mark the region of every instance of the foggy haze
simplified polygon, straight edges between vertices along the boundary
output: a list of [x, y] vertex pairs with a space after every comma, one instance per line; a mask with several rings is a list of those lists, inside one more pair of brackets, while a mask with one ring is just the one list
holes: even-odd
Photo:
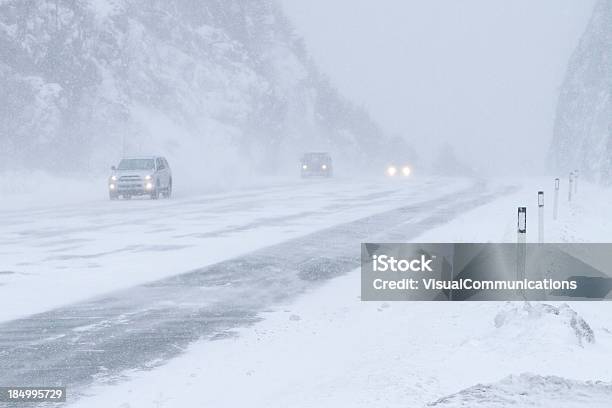
[[210, 0], [205, 1], [93, 0], [80, 2], [39, 0], [28, 2], [0, 1], [0, 173], [19, 171], [26, 174], [8, 174], [0, 186], [2, 192], [26, 191], [24, 179], [41, 179], [32, 172], [42, 171], [79, 178], [83, 175], [108, 177], [109, 168], [123, 156], [162, 155], [167, 157], [176, 174], [179, 191], [226, 187], [233, 183], [286, 175], [295, 176], [300, 155], [306, 151], [330, 151], [337, 160], [368, 162], [390, 140], [367, 113], [342, 96], [311, 61], [276, 1]]
[[612, 399], [612, 217], [612, 0], [0, 0], [0, 406], [60, 406], [67, 408], [331, 407], [610, 408]]
[[378, 2], [363, 0], [313, 1], [281, 0], [316, 62], [343, 94], [367, 108], [371, 114], [386, 130], [405, 137], [416, 145], [422, 159], [432, 158], [431, 149], [449, 142], [458, 155], [477, 169], [497, 171], [502, 173], [542, 171], [551, 139], [557, 98], [569, 58], [586, 26], [595, 1], [556, 0], [534, 1], [477, 0], [393, 1]]

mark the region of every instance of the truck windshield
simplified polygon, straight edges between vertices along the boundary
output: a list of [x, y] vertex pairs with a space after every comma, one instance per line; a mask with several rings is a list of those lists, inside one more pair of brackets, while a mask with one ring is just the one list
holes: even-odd
[[305, 162], [329, 162], [330, 158], [328, 154], [322, 153], [308, 153], [303, 156], [302, 161]]
[[154, 159], [124, 159], [119, 163], [118, 170], [154, 170]]

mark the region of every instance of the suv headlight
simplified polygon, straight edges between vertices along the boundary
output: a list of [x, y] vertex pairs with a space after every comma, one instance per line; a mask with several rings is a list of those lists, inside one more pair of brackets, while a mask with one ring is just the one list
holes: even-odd
[[113, 181], [117, 181], [118, 177], [115, 175], [113, 175], [109, 178]]

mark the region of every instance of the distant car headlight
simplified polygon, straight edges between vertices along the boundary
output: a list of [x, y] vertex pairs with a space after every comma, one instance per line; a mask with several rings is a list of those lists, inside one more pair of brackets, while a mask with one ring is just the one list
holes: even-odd
[[324, 163], [321, 167], [322, 170], [326, 170], [327, 169], [327, 165], [325, 164]]
[[152, 176], [151, 175], [147, 175], [143, 178], [146, 180], [152, 180]]
[[118, 177], [114, 175], [112, 177], [111, 175], [111, 180], [113, 181], [117, 181], [118, 179]]
[[114, 190], [115, 189], [115, 185], [114, 184], [110, 184], [109, 187], [110, 190]]
[[406, 166], [405, 165], [402, 169], [402, 173], [404, 176], [408, 176], [411, 174], [411, 170], [410, 167]]
[[389, 166], [387, 169], [387, 174], [390, 176], [395, 176], [397, 172], [397, 168], [394, 166]]
[[303, 166], [302, 164], [302, 169], [306, 170], [308, 167], [305, 163]]
[[153, 184], [149, 182], [150, 183], [146, 183], [145, 187], [147, 190], [151, 190], [153, 188]]

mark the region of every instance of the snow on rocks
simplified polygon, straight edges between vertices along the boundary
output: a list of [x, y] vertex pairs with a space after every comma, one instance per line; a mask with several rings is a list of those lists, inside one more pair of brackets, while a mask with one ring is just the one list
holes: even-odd
[[458, 407], [483, 407], [492, 408], [515, 407], [566, 408], [583, 407], [598, 408], [609, 407], [612, 396], [612, 384], [598, 381], [576, 381], [556, 376], [544, 376], [529, 374], [511, 375], [496, 383], [486, 384], [478, 384], [430, 403], [426, 406], [447, 408]]
[[575, 311], [567, 304], [555, 306], [549, 304], [524, 302], [526, 303], [508, 303], [506, 307], [497, 314], [494, 319], [495, 327], [506, 333], [523, 338], [530, 342], [539, 338], [553, 336], [575, 342], [581, 346], [595, 342], [595, 335], [588, 323]]

